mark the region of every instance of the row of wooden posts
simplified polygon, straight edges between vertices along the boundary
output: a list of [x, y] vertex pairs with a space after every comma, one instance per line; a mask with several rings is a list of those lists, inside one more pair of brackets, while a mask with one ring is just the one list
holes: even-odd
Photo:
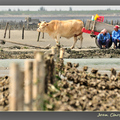
[[[63, 59], [64, 50], [63, 48], [59, 49], [59, 53], [57, 51], [56, 53], [57, 49], [56, 47], [52, 47], [49, 51], [44, 53], [42, 52], [36, 52], [35, 54], [35, 58], [33, 61], [29, 60], [26, 60], [24, 66], [24, 71], [21, 70], [19, 65], [16, 63], [12, 63], [10, 67], [10, 79], [9, 90], [10, 94], [9, 99], [9, 111], [38, 111], [43, 110], [43, 105], [45, 92], [46, 94], [48, 90], [48, 83], [49, 83], [53, 84], [55, 81], [55, 59], [58, 59], [57, 57], [59, 56], [59, 60], [60, 59]], [[59, 54], [61, 54], [60, 55], [56, 55]]]
[[107, 20], [106, 19], [105, 23], [113, 25], [120, 25], [120, 22], [118, 20], [114, 22], [113, 21], [112, 19], [111, 22]]
[[[6, 38], [6, 35], [8, 27], [9, 27], [9, 38], [10, 40], [11, 28], [9, 24], [9, 22], [7, 22], [5, 27], [4, 38]], [[22, 39], [24, 39], [24, 34], [25, 28], [23, 24], [22, 31]], [[41, 32], [38, 32], [37, 42], [38, 40], [39, 42], [40, 36], [40, 34]], [[44, 39], [44, 33], [42, 32], [42, 39]]]
[[[9, 38], [10, 40], [10, 35], [11, 31], [10, 33], [11, 29], [9, 25], [9, 22], [7, 22], [5, 28], [4, 38], [6, 38], [6, 34], [8, 26], [9, 26]], [[105, 22], [106, 23], [114, 25], [119, 25], [120, 23], [118, 20], [117, 20], [114, 24], [112, 19], [110, 23], [107, 19]], [[24, 32], [25, 28], [23, 24], [22, 31], [22, 39], [24, 39]], [[38, 41], [39, 41], [40, 36], [41, 32], [38, 32], [37, 42]], [[44, 33], [42, 31], [42, 39], [44, 39]], [[84, 24], [85, 26], [85, 21], [83, 19]]]

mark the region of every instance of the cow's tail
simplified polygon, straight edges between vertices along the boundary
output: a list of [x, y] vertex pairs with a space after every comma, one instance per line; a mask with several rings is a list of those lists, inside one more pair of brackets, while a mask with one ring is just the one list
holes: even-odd
[[75, 34], [74, 37], [76, 37], [82, 34], [83, 33], [82, 30], [79, 34]]

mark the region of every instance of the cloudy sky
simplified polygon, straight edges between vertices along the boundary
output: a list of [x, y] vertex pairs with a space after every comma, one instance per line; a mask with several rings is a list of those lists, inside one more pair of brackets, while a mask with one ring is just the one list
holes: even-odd
[[18, 8], [21, 10], [28, 10], [29, 9], [31, 11], [35, 11], [39, 9], [40, 7], [44, 7], [44, 8], [49, 11], [53, 10], [51, 11], [58, 10], [69, 10], [69, 7], [72, 7], [72, 10], [105, 10], [109, 8], [113, 10], [120, 10], [120, 6], [95, 6], [97, 5], [93, 6], [89, 6], [91, 5], [85, 6], [50, 6], [52, 5], [46, 6], [34, 6], [36, 5], [32, 6], [23, 6], [25, 5], [19, 6], [9, 6], [11, 5], [7, 6], [2, 6], [4, 5], [0, 6], [0, 11], [11, 9], [12, 10], [18, 10]]

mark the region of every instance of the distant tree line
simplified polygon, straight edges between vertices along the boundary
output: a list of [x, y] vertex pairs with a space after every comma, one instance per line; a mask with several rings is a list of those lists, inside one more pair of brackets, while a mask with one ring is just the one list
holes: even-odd
[[[38, 10], [38, 11], [47, 11], [44, 7], [40, 7]], [[72, 7], [69, 7], [68, 11], [74, 11], [72, 10]], [[19, 7], [18, 10], [13, 10], [13, 11], [24, 11], [19, 9]], [[108, 11], [111, 11], [111, 9], [110, 8], [105, 9]], [[8, 11], [12, 11], [9, 7]], [[61, 9], [60, 10], [55, 10], [55, 11], [62, 11]], [[28, 10], [25, 10], [25, 11], [30, 11], [29, 9]], [[80, 11], [78, 10], [78, 11]], [[63, 10], [64, 11], [64, 10]]]
[[[37, 10], [40, 11], [48, 11], [43, 7], [41, 7]], [[20, 10], [18, 7], [18, 10], [12, 10], [15, 11], [22, 11], [24, 10]], [[9, 7], [8, 11], [12, 11]], [[26, 10], [24, 11], [30, 11], [28, 10], [30, 9]]]
[[[37, 10], [40, 11], [47, 11], [44, 7], [41, 7]], [[71, 6], [70, 8], [69, 6], [69, 10], [67, 11], [73, 11]], [[17, 10], [12, 10], [15, 11], [23, 11], [18, 8]], [[12, 11], [9, 7], [8, 11]], [[24, 11], [30, 11], [28, 10], [30, 9], [26, 10]], [[63, 11], [61, 9], [58, 11]], [[55, 9], [55, 11], [56, 11], [56, 10]]]

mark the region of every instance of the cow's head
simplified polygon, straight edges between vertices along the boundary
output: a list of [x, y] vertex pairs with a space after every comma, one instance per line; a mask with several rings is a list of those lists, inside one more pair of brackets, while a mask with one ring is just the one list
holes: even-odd
[[39, 28], [36, 30], [39, 32], [44, 32], [46, 27], [47, 25], [48, 27], [48, 23], [44, 21], [40, 23], [38, 23]]

